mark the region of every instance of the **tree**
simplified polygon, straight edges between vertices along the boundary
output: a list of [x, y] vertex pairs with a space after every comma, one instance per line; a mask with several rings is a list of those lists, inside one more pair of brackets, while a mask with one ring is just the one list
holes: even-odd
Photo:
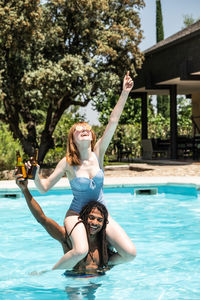
[[195, 20], [192, 15], [187, 14], [183, 16], [183, 20], [184, 18], [183, 22], [184, 24], [182, 28], [182, 29], [186, 28], [191, 25], [195, 23], [195, 22], [199, 20], [200, 19]]
[[[157, 43], [164, 39], [164, 35], [163, 20], [162, 12], [161, 1], [160, 0], [156, 0], [156, 41]], [[168, 117], [169, 115], [169, 97], [165, 95], [162, 96], [158, 95], [157, 98], [157, 112], [162, 114], [164, 117]]]
[[[104, 96], [103, 97], [99, 96], [94, 103], [94, 108], [100, 113], [99, 116], [99, 120], [102, 125], [107, 125], [111, 113], [113, 109], [119, 98], [119, 94], [114, 94], [111, 90], [110, 92], [106, 92]], [[119, 121], [119, 125], [132, 124], [136, 122], [141, 122], [141, 100], [139, 99], [134, 99], [130, 97], [128, 97], [128, 99], [126, 103], [123, 111]]]
[[[20, 151], [20, 153], [22, 153], [22, 149], [20, 144], [18, 140], [14, 140], [11, 132], [9, 132], [7, 126], [4, 124], [0, 123], [0, 171], [14, 169], [14, 168], [16, 164], [16, 151]], [[0, 174], [0, 178], [2, 179], [1, 176]], [[12, 148], [12, 152], [11, 150]]]
[[163, 20], [161, 4], [160, 0], [156, 0], [156, 41], [157, 43], [162, 40], [164, 39], [164, 33], [163, 24]]
[[[125, 154], [128, 159], [128, 153], [130, 153], [132, 157], [139, 154], [140, 150], [141, 136], [141, 99], [134, 99], [128, 96], [128, 98], [119, 121], [119, 125], [118, 125], [114, 135], [106, 153], [108, 160], [114, 160], [120, 161]], [[113, 109], [119, 98], [119, 95], [115, 94], [111, 91], [106, 93], [104, 97], [99, 96], [96, 100], [94, 105], [96, 110], [100, 113], [99, 116], [99, 121], [103, 125], [100, 133], [100, 137], [103, 132], [103, 128], [107, 125], [110, 115]], [[100, 130], [95, 130], [98, 137], [98, 131]], [[151, 106], [151, 104], [148, 105]]]
[[[85, 106], [97, 95], [109, 90], [119, 91], [120, 81], [127, 70], [134, 72], [134, 65], [138, 68], [142, 66], [143, 56], [138, 47], [142, 37], [138, 10], [144, 6], [144, 1], [120, 0], [116, 1], [101, 0], [97, 1], [91, 0], [68, 1], [62, 0], [49, 0], [42, 4], [37, 0], [30, 1], [26, 0], [15, 1], [9, 0], [5, 1], [0, 0], [0, 52], [1, 56], [0, 67], [0, 91], [1, 95], [0, 110], [0, 120], [8, 124], [15, 138], [19, 139], [25, 152], [31, 156], [34, 147], [39, 147], [39, 162], [43, 160], [49, 149], [54, 147], [54, 142], [52, 136], [58, 122], [65, 110], [72, 105]], [[43, 124], [43, 130], [40, 137], [37, 131], [37, 124]]]

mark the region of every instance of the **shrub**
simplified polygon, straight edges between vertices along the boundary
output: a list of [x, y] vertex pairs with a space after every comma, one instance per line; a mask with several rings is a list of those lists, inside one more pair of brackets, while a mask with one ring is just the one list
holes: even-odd
[[18, 140], [14, 140], [14, 139], [11, 132], [8, 130], [8, 126], [4, 125], [5, 124], [0, 124], [0, 171], [14, 169], [14, 168], [16, 164], [16, 152], [18, 149], [23, 157], [23, 151], [21, 146]]

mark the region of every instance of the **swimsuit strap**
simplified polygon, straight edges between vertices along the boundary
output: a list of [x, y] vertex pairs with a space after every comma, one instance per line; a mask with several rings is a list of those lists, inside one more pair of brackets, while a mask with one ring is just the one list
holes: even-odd
[[78, 224], [83, 223], [83, 221], [81, 220], [77, 222], [72, 229], [68, 235], [69, 238], [72, 233], [74, 229]]

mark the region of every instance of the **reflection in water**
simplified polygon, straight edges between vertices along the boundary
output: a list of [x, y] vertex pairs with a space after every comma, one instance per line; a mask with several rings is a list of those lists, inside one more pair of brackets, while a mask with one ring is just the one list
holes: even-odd
[[95, 300], [95, 294], [97, 290], [102, 284], [91, 283], [91, 281], [88, 285], [80, 287], [74, 287], [66, 286], [65, 290], [68, 296], [69, 300], [83, 300], [81, 299]]

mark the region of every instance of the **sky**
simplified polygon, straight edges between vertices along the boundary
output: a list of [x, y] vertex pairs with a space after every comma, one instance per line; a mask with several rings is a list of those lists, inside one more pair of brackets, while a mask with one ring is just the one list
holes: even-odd
[[[183, 21], [185, 15], [190, 15], [196, 20], [200, 18], [200, 0], [161, 0], [162, 13], [163, 17], [164, 39], [174, 34], [179, 31], [183, 28]], [[156, 0], [145, 0], [146, 5], [144, 9], [140, 10], [141, 23], [141, 27], [143, 31], [144, 38], [139, 48], [143, 51], [153, 46], [156, 42]], [[82, 112], [86, 113], [86, 116], [90, 124], [93, 125], [99, 124], [98, 121], [98, 114], [92, 110], [90, 102], [86, 108], [81, 109], [81, 113]]]
[[[200, 18], [200, 0], [161, 0], [162, 13], [163, 17], [164, 39], [174, 34], [182, 29], [183, 25], [184, 15], [191, 15], [195, 20]], [[144, 37], [145, 37], [143, 41], [140, 45], [140, 50], [145, 50], [152, 46], [156, 43], [156, 0], [145, 0], [146, 5], [145, 8], [140, 11], [141, 21], [142, 28]]]

